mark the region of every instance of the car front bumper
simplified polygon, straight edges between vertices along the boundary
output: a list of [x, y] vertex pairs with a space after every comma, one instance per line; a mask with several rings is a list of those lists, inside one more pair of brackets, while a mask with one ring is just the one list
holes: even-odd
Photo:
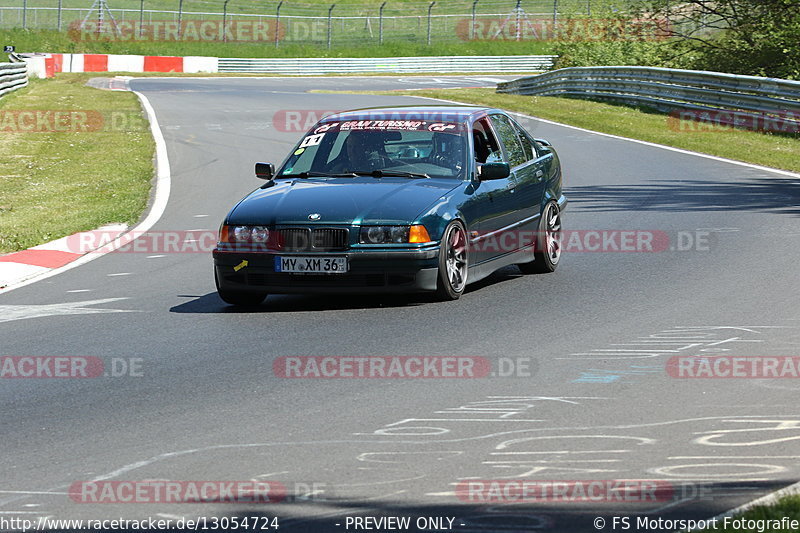
[[[246, 252], [215, 249], [213, 253], [216, 279], [220, 290], [243, 292], [258, 292], [284, 294], [296, 293], [421, 292], [436, 290], [439, 252], [438, 246], [430, 246], [425, 248], [368, 250], [316, 253]], [[308, 257], [347, 257], [348, 269], [347, 273], [287, 273], [275, 271], [275, 260], [276, 256], [287, 257], [297, 256]]]

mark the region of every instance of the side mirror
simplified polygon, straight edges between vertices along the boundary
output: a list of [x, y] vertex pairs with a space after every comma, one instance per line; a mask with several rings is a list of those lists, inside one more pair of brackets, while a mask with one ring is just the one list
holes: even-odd
[[479, 167], [479, 178], [482, 180], [493, 180], [507, 178], [510, 174], [510, 167], [508, 163], [504, 162], [498, 162], [496, 163], [485, 163]]
[[273, 178], [275, 171], [274, 165], [271, 163], [264, 163], [260, 162], [255, 164], [255, 173], [257, 178], [266, 180], [270, 180]]
[[533, 140], [537, 141], [536, 142], [546, 147], [548, 147], [552, 146], [550, 142], [544, 139], [537, 138]]

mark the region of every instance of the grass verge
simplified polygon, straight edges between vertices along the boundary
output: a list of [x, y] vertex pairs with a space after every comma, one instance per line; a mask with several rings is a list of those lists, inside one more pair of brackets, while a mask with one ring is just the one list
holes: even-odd
[[499, 94], [492, 89], [433, 89], [431, 90], [393, 91], [381, 93], [389, 95], [401, 94], [457, 101], [465, 103], [490, 106], [596, 131], [665, 145], [745, 162], [792, 171], [800, 171], [800, 137], [725, 128], [717, 128], [712, 131], [698, 129], [698, 123], [677, 123], [665, 114], [619, 105], [577, 99]]
[[785, 526], [786, 521], [800, 521], [800, 495], [794, 495], [781, 498], [775, 504], [763, 506], [757, 506], [724, 520], [718, 520], [715, 528], [708, 528], [702, 531], [708, 533], [748, 533], [755, 531], [766, 533], [771, 533], [797, 531], [797, 527]]
[[85, 76], [62, 75], [55, 79], [31, 80], [30, 86], [0, 98], [0, 149], [6, 156], [0, 159], [0, 253], [17, 251], [80, 231], [91, 230], [106, 223], [136, 223], [146, 206], [153, 174], [154, 142], [138, 98], [130, 92], [100, 90], [85, 86]]

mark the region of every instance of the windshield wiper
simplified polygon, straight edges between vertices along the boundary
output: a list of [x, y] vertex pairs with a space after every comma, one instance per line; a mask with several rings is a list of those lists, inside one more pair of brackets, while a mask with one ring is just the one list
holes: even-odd
[[430, 175], [423, 173], [419, 173], [400, 171], [384, 170], [362, 171], [357, 170], [352, 172], [351, 174], [367, 176], [371, 176], [376, 178], [387, 177], [405, 177], [417, 179], [430, 179]]
[[305, 172], [284, 174], [281, 174], [275, 177], [280, 178], [295, 178], [306, 179], [310, 177], [358, 177], [358, 174], [352, 172], [338, 173], [331, 173], [312, 171]]

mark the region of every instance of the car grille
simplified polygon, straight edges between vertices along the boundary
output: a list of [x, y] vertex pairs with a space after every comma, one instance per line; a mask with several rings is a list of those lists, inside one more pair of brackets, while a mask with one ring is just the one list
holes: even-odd
[[346, 250], [348, 243], [348, 229], [344, 228], [283, 228], [277, 230], [278, 236], [278, 248], [283, 251], [294, 252], [321, 251], [327, 251]]

